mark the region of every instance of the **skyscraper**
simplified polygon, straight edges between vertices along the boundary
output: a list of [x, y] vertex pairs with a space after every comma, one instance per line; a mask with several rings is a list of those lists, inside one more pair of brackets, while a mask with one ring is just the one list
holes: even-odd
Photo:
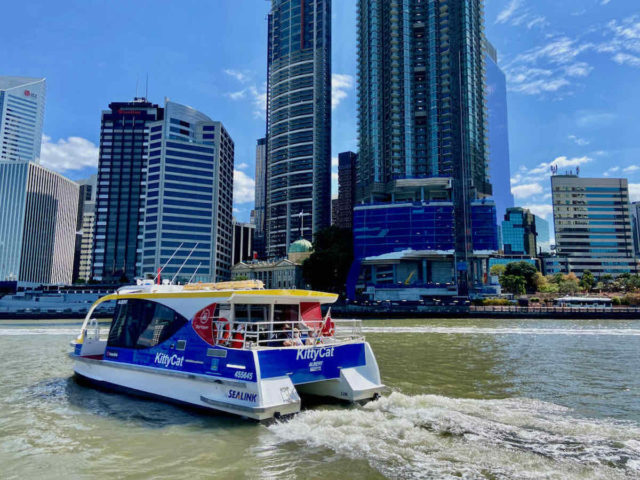
[[72, 283], [79, 190], [78, 184], [61, 175], [34, 163], [28, 163], [24, 230], [20, 260], [20, 270], [18, 281], [51, 284], [68, 284]]
[[576, 175], [553, 175], [551, 178], [556, 247], [558, 257], [565, 258], [568, 271], [575, 272], [579, 277], [587, 269], [597, 277], [607, 274], [637, 273], [637, 260], [635, 259], [629, 207], [628, 180], [621, 178], [581, 178]]
[[[382, 235], [394, 236], [383, 224], [384, 217], [405, 227], [404, 233], [396, 232], [397, 238], [378, 239], [394, 252], [418, 248], [425, 253], [426, 266], [415, 265], [415, 274], [407, 275], [406, 282], [422, 281], [424, 285], [431, 283], [429, 262], [439, 265], [437, 278], [443, 279], [444, 266], [448, 264], [460, 295], [466, 295], [471, 283], [481, 283], [486, 276], [486, 268], [475, 260], [497, 248], [495, 204], [484, 200], [492, 194], [487, 165], [484, 52], [483, 47], [483, 0], [413, 0], [358, 0], [358, 95], [359, 153], [357, 168], [356, 210], [354, 214], [354, 238], [356, 253], [369, 251], [364, 244], [370, 244], [368, 219], [377, 223]], [[445, 249], [437, 248], [440, 258], [435, 253], [437, 245], [447, 245]], [[390, 205], [386, 213], [380, 202]], [[441, 230], [434, 218], [444, 222]], [[414, 235], [422, 240], [416, 245]], [[494, 225], [485, 224], [490, 218]]]
[[255, 227], [254, 234], [253, 247], [260, 258], [264, 258], [265, 254], [266, 236], [265, 226], [266, 206], [266, 151], [267, 145], [266, 138], [262, 138], [257, 141], [256, 149], [255, 170], [255, 194], [254, 221]]
[[337, 215], [332, 222], [340, 228], [351, 229], [353, 224], [353, 210], [355, 202], [356, 172], [356, 166], [358, 155], [353, 152], [349, 151], [338, 154], [338, 196]]
[[0, 162], [38, 162], [40, 154], [46, 92], [45, 78], [38, 78], [7, 76], [0, 76]]
[[502, 218], [508, 208], [514, 207], [514, 198], [511, 192], [510, 173], [510, 159], [508, 129], [508, 117], [506, 79], [505, 75], [498, 64], [497, 50], [485, 38], [484, 43], [486, 66], [486, 89], [488, 121], [489, 159], [489, 175], [493, 190], [493, 196], [496, 206], [498, 218]]
[[531, 257], [535, 257], [537, 253], [537, 241], [536, 218], [529, 210], [519, 207], [514, 207], [507, 210], [502, 223], [502, 233], [503, 247], [505, 255], [527, 255]]
[[221, 122], [214, 121], [206, 115], [190, 107], [167, 101], [164, 110], [164, 120], [149, 124], [149, 156], [143, 220], [144, 226], [144, 237], [141, 275], [156, 275], [157, 269], [164, 266], [163, 275], [183, 282], [190, 280], [207, 282], [229, 280], [232, 254], [232, 216], [233, 194], [234, 143]]
[[94, 236], [95, 222], [95, 207], [97, 188], [97, 173], [86, 179], [78, 181], [79, 187], [78, 218], [77, 224], [76, 243], [74, 262], [74, 282], [78, 280], [85, 282], [91, 280], [91, 256]]
[[163, 119], [163, 109], [143, 98], [137, 98], [132, 102], [114, 102], [109, 105], [109, 110], [103, 111], [101, 123], [100, 152], [98, 170], [98, 186], [96, 206], [96, 225], [92, 256], [93, 260], [92, 276], [95, 280], [106, 282], [130, 281], [139, 274], [142, 243], [141, 221], [144, 204], [147, 157], [148, 124]]
[[536, 239], [536, 243], [538, 254], [543, 253], [550, 253], [551, 251], [550, 230], [548, 221], [534, 214], [535, 222], [535, 226], [537, 235]]
[[331, 63], [331, 0], [272, 0], [272, 7], [268, 19], [267, 156], [267, 205], [266, 209], [267, 255], [271, 257], [282, 257], [286, 255], [289, 244], [299, 238], [302, 224], [302, 236], [310, 241], [314, 233], [330, 224]]

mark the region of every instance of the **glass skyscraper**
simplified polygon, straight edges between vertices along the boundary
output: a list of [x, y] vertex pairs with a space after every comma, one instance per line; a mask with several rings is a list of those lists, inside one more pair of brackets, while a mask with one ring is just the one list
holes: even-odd
[[265, 254], [266, 235], [265, 228], [266, 204], [266, 162], [267, 154], [266, 150], [267, 146], [266, 138], [262, 138], [257, 141], [256, 149], [255, 168], [255, 192], [254, 222], [255, 226], [253, 243], [254, 249], [260, 258], [264, 258]]
[[46, 83], [44, 78], [38, 78], [7, 76], [0, 76], [0, 162], [21, 162], [38, 161], [40, 154], [46, 92]]
[[167, 102], [164, 109], [164, 120], [149, 125], [149, 154], [144, 222], [144, 239], [141, 275], [155, 276], [158, 268], [165, 267], [162, 273], [163, 277], [182, 282], [191, 280], [207, 282], [230, 280], [233, 228], [232, 224], [234, 143], [221, 122], [215, 121], [195, 109], [173, 102]]
[[498, 218], [502, 218], [508, 208], [514, 207], [514, 198], [511, 192], [510, 173], [510, 159], [508, 129], [508, 120], [506, 76], [499, 66], [496, 49], [485, 39], [486, 81], [486, 90], [488, 117], [489, 163], [489, 175], [493, 190], [493, 198], [496, 204]]
[[114, 102], [109, 105], [109, 109], [102, 113], [96, 208], [96, 221], [92, 257], [92, 277], [98, 281], [115, 283], [132, 280], [139, 274], [142, 243], [141, 223], [143, 215], [147, 161], [147, 137], [149, 124], [163, 118], [164, 110], [142, 98], [137, 98], [132, 102]]
[[[357, 165], [356, 200], [362, 204], [410, 202], [418, 206], [433, 203], [451, 203], [453, 207], [454, 247], [449, 263], [456, 279], [459, 294], [466, 295], [470, 282], [478, 283], [486, 276], [482, 266], [473, 263], [475, 258], [497, 248], [495, 205], [488, 203], [473, 204], [490, 196], [492, 192], [488, 174], [487, 135], [485, 97], [485, 66], [483, 42], [484, 13], [482, 0], [358, 0], [358, 89], [359, 155]], [[395, 244], [395, 250], [410, 246]], [[484, 223], [492, 218], [492, 226]], [[483, 237], [474, 242], [474, 235]], [[357, 242], [359, 232], [353, 232]]]
[[507, 255], [527, 255], [534, 258], [537, 254], [537, 225], [536, 218], [528, 209], [517, 207], [507, 209], [502, 222], [502, 237], [504, 253]]
[[267, 205], [266, 209], [267, 253], [268, 257], [284, 257], [290, 244], [301, 236], [311, 241], [314, 233], [330, 224], [330, 195], [331, 85], [331, 0], [272, 0], [272, 7], [268, 19], [267, 154]]

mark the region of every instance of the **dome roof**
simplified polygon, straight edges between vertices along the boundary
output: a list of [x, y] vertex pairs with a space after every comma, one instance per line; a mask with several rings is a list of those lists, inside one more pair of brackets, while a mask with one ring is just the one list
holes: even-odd
[[289, 249], [289, 253], [305, 253], [313, 251], [313, 247], [312, 243], [305, 239], [301, 238], [290, 245]]

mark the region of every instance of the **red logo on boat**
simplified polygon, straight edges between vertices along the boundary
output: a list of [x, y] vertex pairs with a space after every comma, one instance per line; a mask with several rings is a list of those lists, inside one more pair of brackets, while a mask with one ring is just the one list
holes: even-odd
[[192, 324], [194, 330], [208, 345], [214, 346], [215, 342], [213, 328], [213, 320], [217, 306], [217, 304], [213, 303], [195, 314]]

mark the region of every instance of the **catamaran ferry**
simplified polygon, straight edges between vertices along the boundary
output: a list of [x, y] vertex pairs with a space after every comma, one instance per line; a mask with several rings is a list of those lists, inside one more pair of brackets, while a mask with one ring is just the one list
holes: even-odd
[[[362, 335], [360, 320], [332, 320], [329, 314], [322, 316], [321, 305], [334, 303], [338, 295], [302, 290], [266, 290], [259, 280], [210, 284], [156, 285], [151, 282], [123, 288], [98, 300], [87, 314], [79, 336], [72, 344], [76, 378], [99, 386], [151, 396], [175, 402], [226, 412], [260, 420], [297, 413], [301, 406], [300, 393], [332, 397], [353, 402], [375, 398], [383, 389], [377, 363], [371, 348]], [[115, 300], [116, 306], [107, 337], [103, 338], [93, 314], [98, 305]]]

